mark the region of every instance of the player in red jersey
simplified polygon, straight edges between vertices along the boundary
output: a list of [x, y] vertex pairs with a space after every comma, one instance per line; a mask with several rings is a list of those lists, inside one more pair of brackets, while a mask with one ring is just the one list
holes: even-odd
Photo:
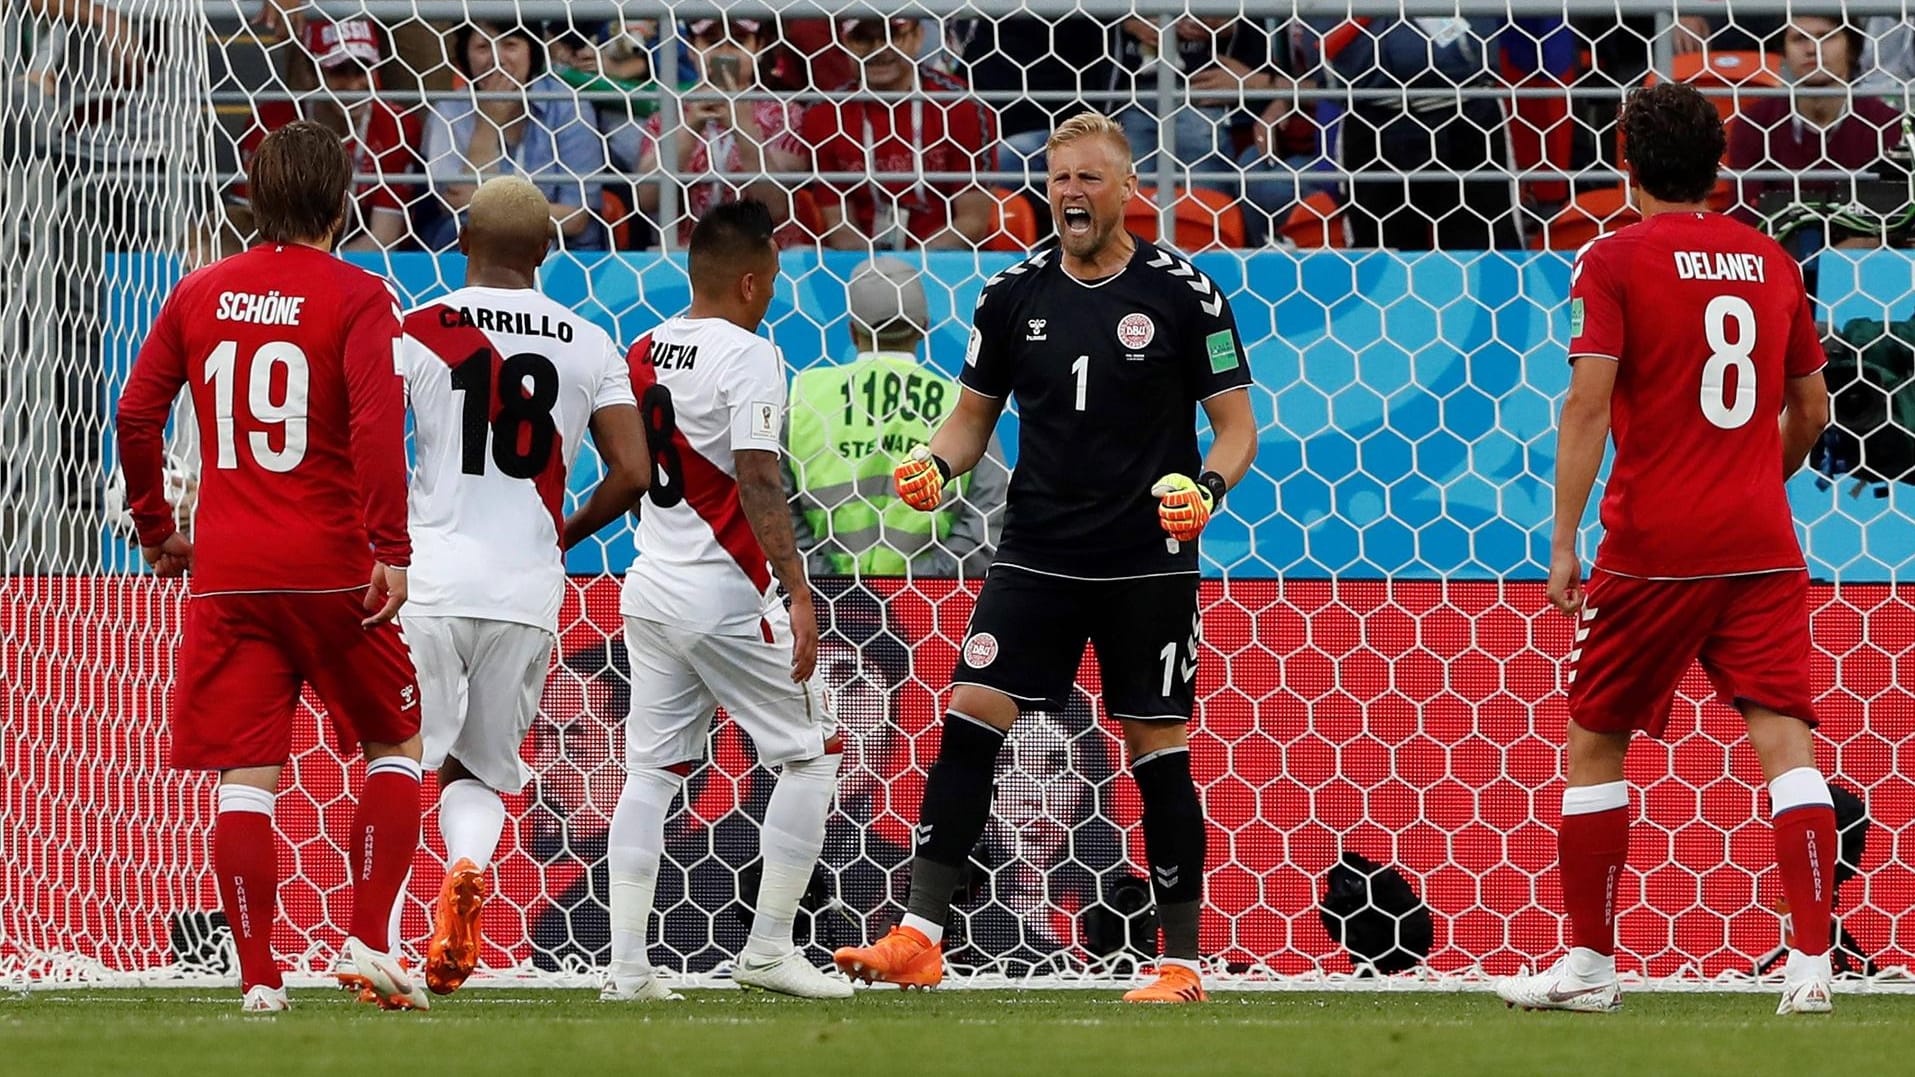
[[[1830, 1010], [1830, 909], [1836, 836], [1831, 796], [1815, 761], [1806, 570], [1784, 487], [1828, 422], [1824, 359], [1799, 268], [1774, 240], [1705, 208], [1725, 142], [1718, 112], [1696, 89], [1673, 82], [1633, 93], [1621, 113], [1632, 184], [1643, 222], [1592, 241], [1576, 257], [1571, 281], [1571, 383], [1560, 422], [1549, 602], [1577, 619], [1568, 677], [1567, 781], [1559, 839], [1561, 881], [1573, 947], [1543, 973], [1499, 981], [1501, 998], [1524, 1007], [1607, 1012], [1621, 1007], [1613, 951], [1618, 880], [1626, 859], [1629, 805], [1623, 762], [1633, 731], [1661, 736], [1680, 676], [1699, 658], [1723, 701], [1741, 711], [1770, 789], [1777, 863], [1795, 928], [1779, 1014]], [[1599, 513], [1605, 532], [1586, 588], [1577, 547], [1578, 529], [1611, 432], [1616, 452]]]
[[[426, 990], [393, 957], [389, 918], [419, 842], [419, 697], [409, 651], [394, 617], [405, 598], [409, 557], [403, 388], [394, 357], [400, 326], [396, 298], [383, 279], [340, 261], [329, 252], [345, 220], [352, 165], [335, 133], [302, 120], [266, 136], [248, 171], [262, 244], [188, 275], [168, 297], [134, 365], [118, 410], [118, 446], [143, 555], [161, 576], [192, 575], [171, 726], [171, 766], [221, 772], [212, 856], [227, 920], [236, 940], [246, 1012], [277, 1012], [288, 1005], [270, 946], [279, 877], [271, 814], [301, 686], [309, 683], [326, 703], [339, 742], [362, 744], [369, 764], [351, 830], [352, 923], [340, 967], [388, 1007], [427, 1007]], [[180, 388], [190, 386], [204, 460], [192, 542], [178, 533], [162, 484], [163, 428]]]

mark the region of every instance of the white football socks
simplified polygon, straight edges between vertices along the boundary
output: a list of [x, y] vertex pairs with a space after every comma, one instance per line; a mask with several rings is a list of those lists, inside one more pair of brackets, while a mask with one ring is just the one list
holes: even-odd
[[762, 958], [780, 957], [791, 950], [797, 909], [813, 875], [823, 844], [826, 821], [834, 795], [841, 756], [833, 752], [813, 759], [785, 762], [768, 804], [761, 835], [762, 879], [754, 908], [752, 927], [745, 954]]
[[461, 779], [442, 787], [438, 804], [438, 825], [446, 848], [448, 865], [456, 863], [462, 858], [469, 859], [482, 870], [488, 868], [496, 853], [505, 823], [505, 809], [499, 794], [476, 779]]
[[899, 926], [912, 929], [925, 936], [928, 941], [934, 945], [940, 944], [944, 933], [944, 927], [916, 914], [907, 913], [899, 922]]
[[648, 955], [648, 935], [664, 841], [664, 829], [670, 805], [683, 780], [667, 770], [645, 768], [629, 771], [615, 810], [608, 835], [609, 908], [611, 932], [611, 973], [615, 981], [642, 978], [652, 972]]
[[1614, 955], [1604, 955], [1585, 947], [1572, 947], [1568, 952], [1568, 970], [1584, 983], [1604, 983], [1616, 979], [1616, 966]]
[[237, 783], [227, 783], [217, 786], [217, 811], [222, 812], [253, 812], [271, 817], [274, 813], [275, 796], [273, 792]]

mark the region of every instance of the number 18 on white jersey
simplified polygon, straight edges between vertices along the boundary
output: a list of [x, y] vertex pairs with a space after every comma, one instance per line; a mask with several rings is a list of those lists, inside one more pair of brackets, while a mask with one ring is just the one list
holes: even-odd
[[534, 290], [466, 287], [406, 314], [399, 362], [409, 390], [416, 431], [416, 461], [408, 507], [414, 552], [408, 613], [514, 621], [555, 631], [565, 582], [561, 539], [567, 476], [594, 412], [603, 407], [635, 403], [625, 362], [607, 333]]

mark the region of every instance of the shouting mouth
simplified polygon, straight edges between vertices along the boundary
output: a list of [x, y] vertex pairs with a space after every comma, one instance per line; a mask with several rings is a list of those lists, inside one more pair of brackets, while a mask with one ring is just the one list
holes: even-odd
[[1075, 236], [1082, 236], [1090, 234], [1094, 220], [1087, 209], [1072, 206], [1065, 208], [1063, 212], [1063, 222], [1066, 233]]

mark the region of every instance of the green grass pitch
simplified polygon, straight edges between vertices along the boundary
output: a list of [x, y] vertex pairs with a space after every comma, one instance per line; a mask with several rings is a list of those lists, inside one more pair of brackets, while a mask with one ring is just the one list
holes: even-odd
[[681, 1003], [615, 1007], [582, 990], [472, 990], [448, 999], [428, 1014], [384, 1014], [324, 989], [293, 990], [294, 1011], [271, 1018], [242, 1018], [234, 991], [196, 990], [52, 991], [0, 996], [0, 1074], [47, 1077], [71, 1074], [237, 1074], [256, 1077], [284, 1074], [563, 1075], [798, 1074], [986, 1077], [1167, 1074], [1560, 1074], [1577, 1077], [1605, 1074], [1780, 1074], [1904, 1072], [1915, 1054], [1915, 996], [1839, 996], [1832, 1018], [1776, 1018], [1771, 994], [1632, 994], [1619, 1016], [1512, 1012], [1484, 993], [1219, 993], [1208, 1005], [1148, 1008], [1123, 1005], [1112, 993], [1085, 991], [865, 991], [847, 1002], [818, 1004], [725, 991], [694, 991]]

